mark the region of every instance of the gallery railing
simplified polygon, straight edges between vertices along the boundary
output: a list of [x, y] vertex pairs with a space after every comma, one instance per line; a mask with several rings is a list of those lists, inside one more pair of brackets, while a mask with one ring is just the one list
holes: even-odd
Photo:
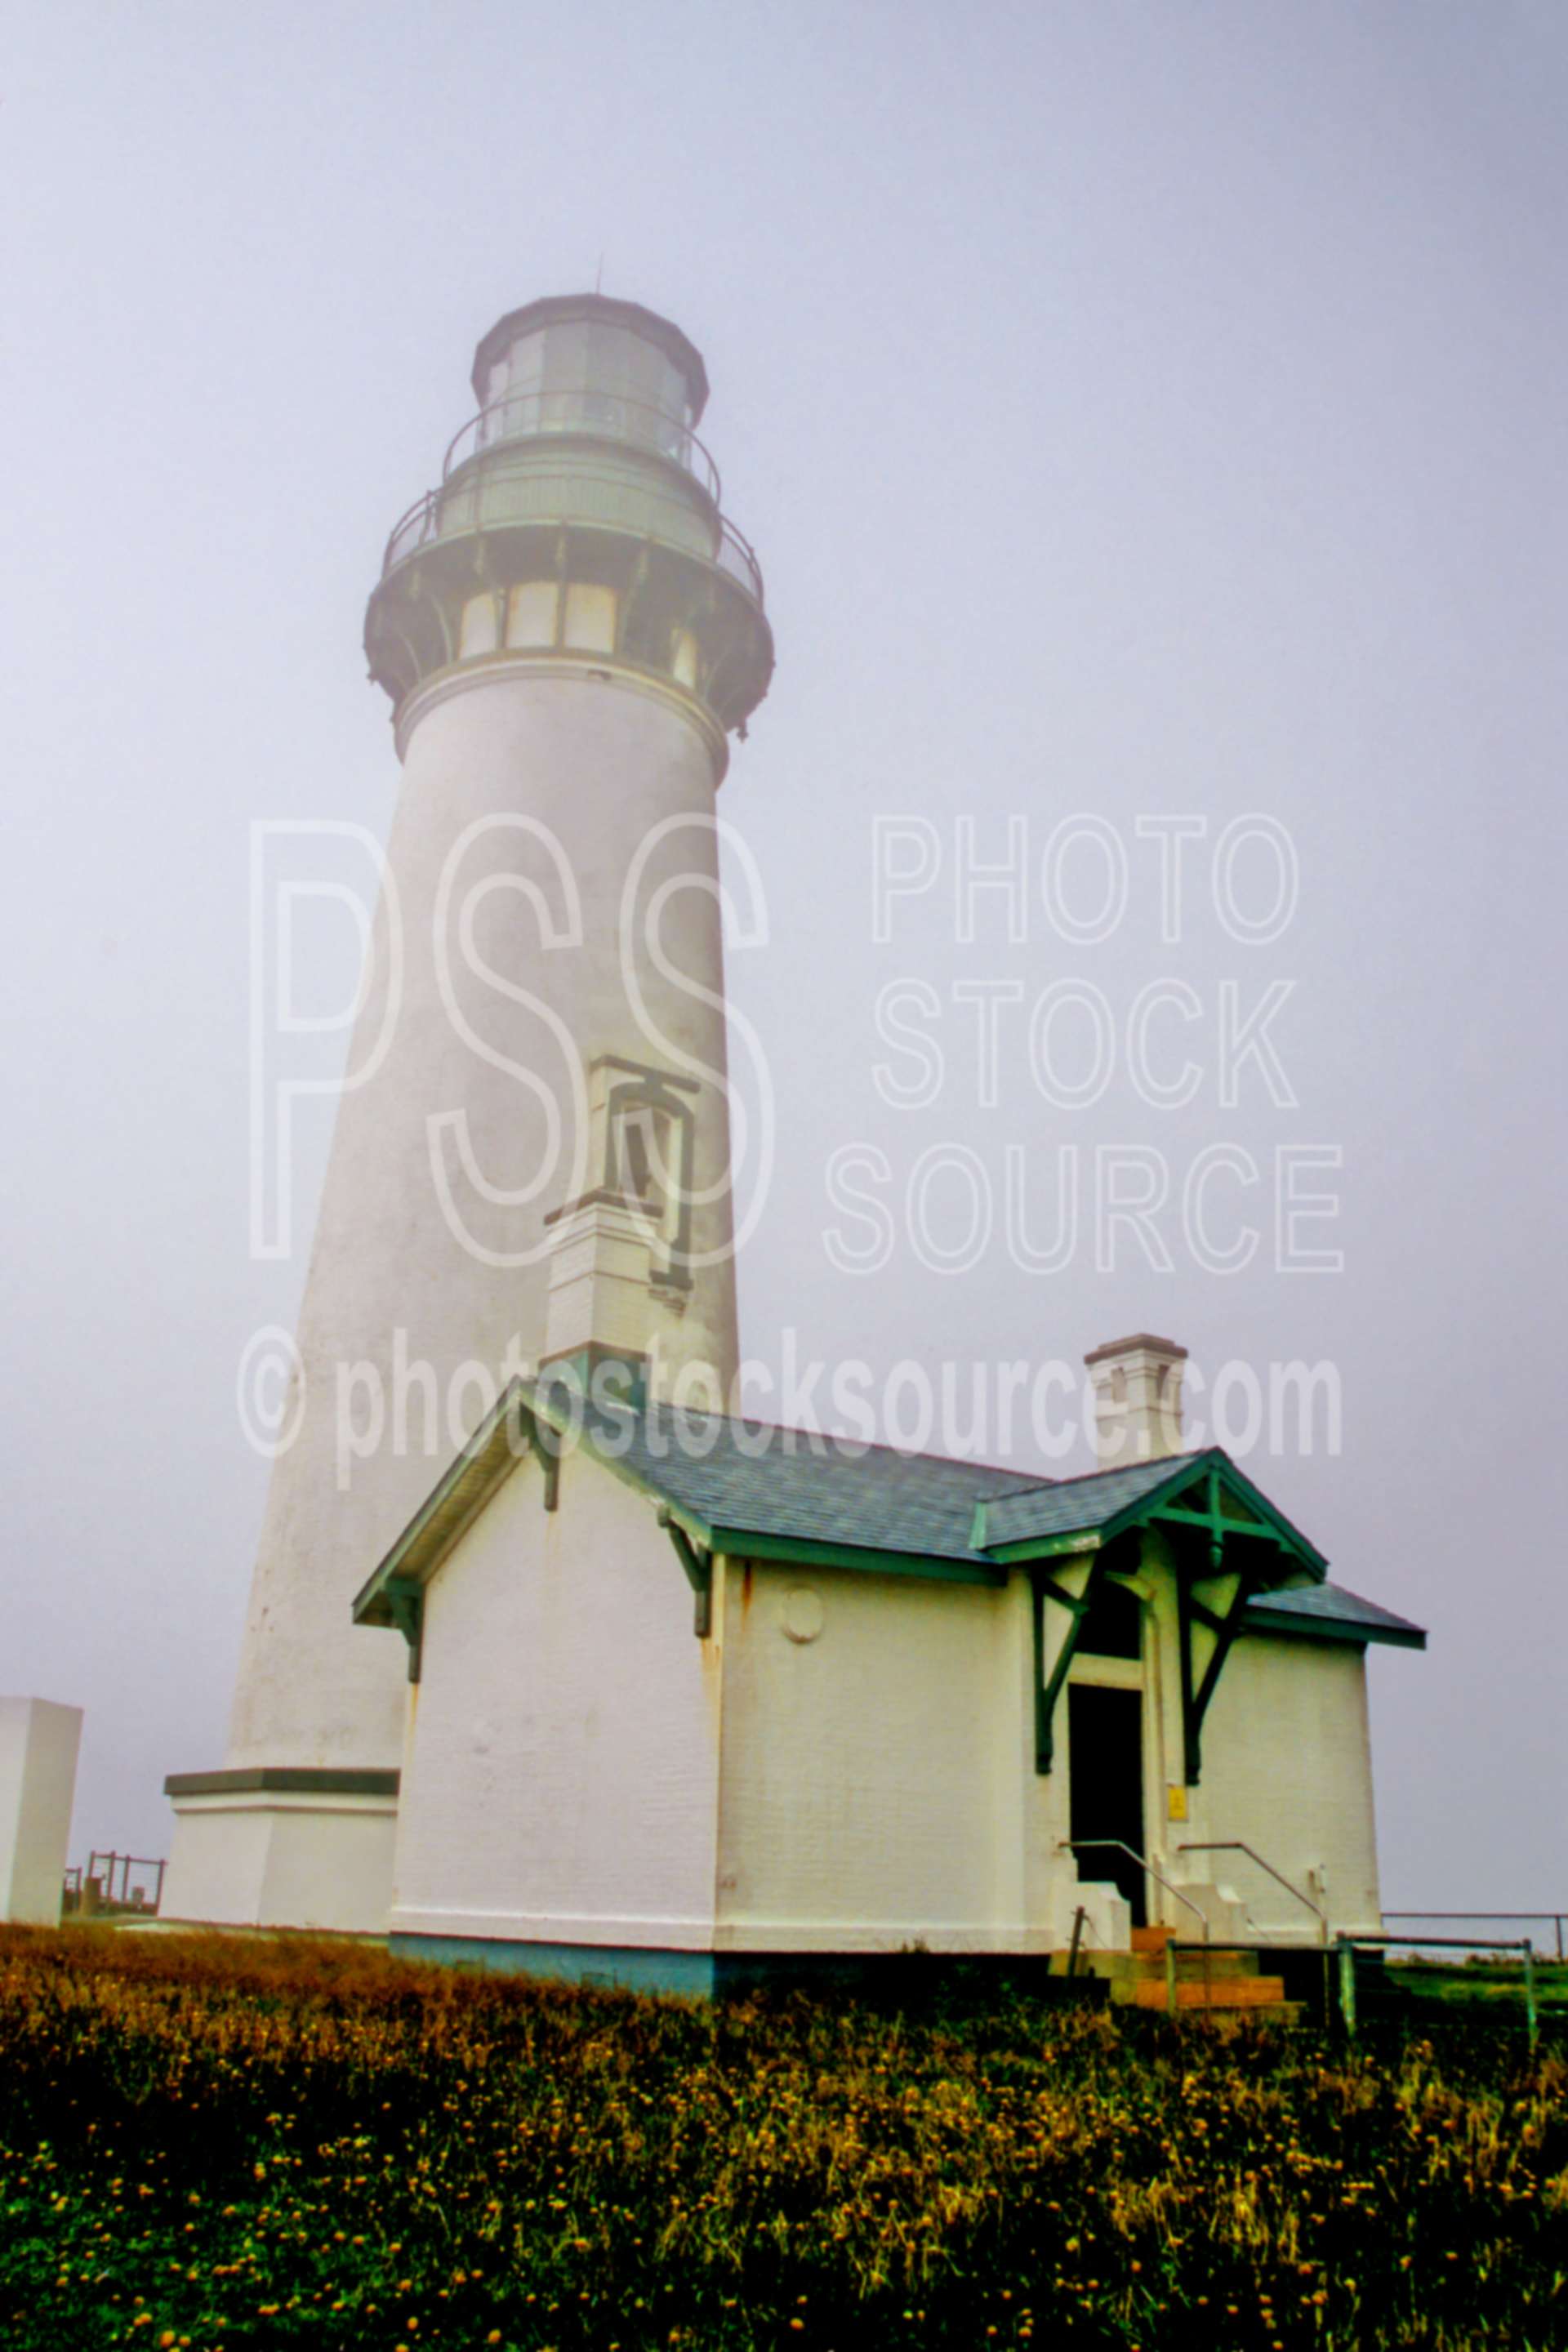
[[587, 388], [506, 394], [468, 420], [453, 437], [443, 462], [443, 482], [476, 457], [504, 443], [540, 436], [573, 435], [609, 440], [656, 453], [682, 467], [717, 507], [721, 503], [721, 485], [718, 467], [705, 446], [684, 420], [654, 404], [613, 391]]
[[761, 607], [765, 600], [761, 565], [749, 541], [720, 511], [721, 486], [717, 465], [691, 428], [662, 409], [619, 394], [586, 390], [507, 394], [468, 421], [447, 447], [440, 484], [414, 503], [395, 526], [384, 551], [383, 577], [421, 547], [447, 534], [475, 528], [480, 509], [478, 491], [491, 461], [518, 442], [553, 438], [599, 439], [654, 452], [679, 467], [702, 492], [714, 511], [712, 562]]

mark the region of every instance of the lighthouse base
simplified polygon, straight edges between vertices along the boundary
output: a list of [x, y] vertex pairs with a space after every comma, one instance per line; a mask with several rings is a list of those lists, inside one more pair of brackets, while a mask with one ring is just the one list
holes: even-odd
[[391, 1907], [399, 1774], [395, 1770], [279, 1768], [171, 1775], [164, 1783], [177, 1819], [160, 1911], [162, 1918], [198, 1925], [270, 1927], [375, 1935], [384, 1934]]

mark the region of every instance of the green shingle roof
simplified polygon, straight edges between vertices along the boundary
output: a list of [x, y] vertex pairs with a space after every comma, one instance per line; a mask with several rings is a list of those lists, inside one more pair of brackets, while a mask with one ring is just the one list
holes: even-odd
[[[1301, 1561], [1321, 1575], [1322, 1559], [1240, 1475], [1217, 1447], [1056, 1481], [970, 1463], [662, 1405], [601, 1407], [556, 1389], [556, 1406], [580, 1417], [589, 1444], [695, 1522], [701, 1530], [995, 1567], [1018, 1555], [1005, 1548], [1094, 1534], [1137, 1513], [1140, 1504], [1208, 1467], [1220, 1470], [1238, 1491], [1235, 1509], [1257, 1525], [1242, 1489], [1253, 1496]], [[549, 1384], [533, 1392], [549, 1400]]]
[[1245, 1622], [1252, 1631], [1289, 1633], [1357, 1643], [1373, 1641], [1394, 1645], [1425, 1648], [1427, 1637], [1425, 1629], [1335, 1584], [1324, 1583], [1274, 1591], [1254, 1599], [1247, 1604]]
[[1053, 1535], [1093, 1530], [1172, 1481], [1173, 1475], [1199, 1457], [1187, 1455], [1114, 1467], [1067, 1480], [1036, 1483], [1025, 1488], [994, 1489], [986, 1497], [983, 1540], [986, 1548]]
[[[701, 1542], [743, 1554], [748, 1538], [777, 1557], [862, 1556], [863, 1565], [920, 1570], [1000, 1584], [1008, 1573], [998, 1549], [1099, 1532], [1206, 1464], [1247, 1486], [1218, 1448], [1061, 1480], [658, 1404], [639, 1410], [585, 1402], [555, 1381], [515, 1382], [436, 1487], [359, 1596], [354, 1612], [371, 1622], [392, 1622], [391, 1599], [399, 1584], [427, 1578], [517, 1457], [519, 1438], [535, 1412], [558, 1428], [579, 1425], [592, 1453], [670, 1507]], [[1424, 1643], [1422, 1630], [1338, 1588], [1319, 1583], [1261, 1596], [1248, 1606], [1247, 1623], [1258, 1631], [1310, 1633], [1327, 1639]], [[1321, 1577], [1321, 1560], [1300, 1538], [1301, 1557]], [[1255, 1487], [1247, 1490], [1257, 1507], [1273, 1512]]]
[[639, 1480], [710, 1529], [951, 1559], [976, 1560], [971, 1538], [976, 1502], [1038, 1487], [1037, 1474], [1013, 1474], [981, 1465], [655, 1405], [646, 1412], [591, 1417], [589, 1442], [608, 1452]]

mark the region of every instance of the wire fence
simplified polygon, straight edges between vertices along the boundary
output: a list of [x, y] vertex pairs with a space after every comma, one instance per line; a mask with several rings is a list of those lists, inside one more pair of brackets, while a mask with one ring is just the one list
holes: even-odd
[[[1427, 1911], [1385, 1911], [1383, 1916], [1385, 1929], [1407, 1923], [1435, 1925], [1441, 1923], [1445, 1928], [1472, 1923], [1483, 1927], [1544, 1927], [1549, 1929], [1556, 1961], [1562, 1964], [1568, 1956], [1565, 1930], [1568, 1927], [1568, 1911], [1475, 1911], [1431, 1910]], [[1481, 1937], [1472, 1948], [1483, 1950], [1498, 1939]], [[1426, 1940], [1413, 1935], [1408, 1939], [1413, 1945]]]
[[142, 1857], [112, 1850], [91, 1850], [86, 1865], [70, 1867], [64, 1873], [62, 1913], [84, 1916], [110, 1912], [129, 1912], [155, 1916], [159, 1910], [166, 1865], [164, 1859]]
[[[1433, 1990], [1458, 2000], [1510, 1998], [1514, 1990], [1514, 1969], [1531, 2047], [1539, 2038], [1541, 2000], [1537, 1955], [1531, 1937], [1489, 1939], [1405, 1934], [1338, 1937], [1340, 2021], [1350, 2037], [1356, 2033], [1362, 2003], [1363, 1956], [1385, 1967], [1391, 1956], [1409, 1972], [1400, 1993]], [[1429, 1986], [1418, 1983], [1417, 1971], [1430, 1966], [1447, 1981]], [[1425, 1961], [1428, 1951], [1453, 1954], [1458, 1965]]]

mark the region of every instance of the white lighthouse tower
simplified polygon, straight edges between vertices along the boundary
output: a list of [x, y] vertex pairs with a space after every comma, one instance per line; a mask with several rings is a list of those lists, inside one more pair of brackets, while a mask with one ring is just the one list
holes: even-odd
[[727, 1392], [737, 1358], [721, 922], [713, 815], [729, 745], [767, 688], [773, 656], [756, 559], [721, 512], [718, 474], [695, 432], [708, 392], [701, 355], [675, 326], [637, 305], [595, 296], [544, 299], [504, 317], [479, 344], [472, 381], [480, 410], [448, 449], [441, 481], [394, 529], [365, 622], [370, 671], [390, 694], [404, 778], [350, 1070], [366, 1075], [342, 1100], [300, 1326], [299, 1433], [273, 1471], [223, 1770], [172, 1775], [176, 1828], [163, 1909], [185, 1919], [377, 1929], [387, 1912], [405, 1705], [405, 1643], [354, 1629], [350, 1601], [453, 1452], [452, 1398], [471, 1384], [470, 1425], [485, 1409], [484, 1381], [616, 1330], [616, 1289], [637, 1291], [624, 1337], [668, 1369], [703, 1366]]

